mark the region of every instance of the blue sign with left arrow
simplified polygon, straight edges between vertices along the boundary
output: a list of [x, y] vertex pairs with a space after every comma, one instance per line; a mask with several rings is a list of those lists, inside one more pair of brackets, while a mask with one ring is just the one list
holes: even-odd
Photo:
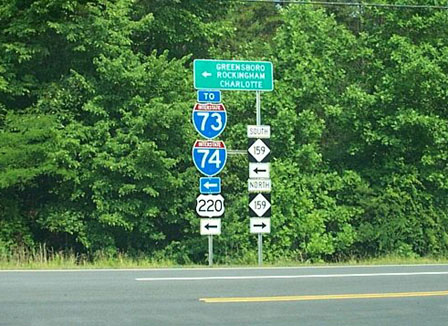
[[202, 194], [217, 194], [221, 193], [221, 178], [219, 177], [201, 177], [200, 180], [200, 186], [199, 186], [201, 195]]

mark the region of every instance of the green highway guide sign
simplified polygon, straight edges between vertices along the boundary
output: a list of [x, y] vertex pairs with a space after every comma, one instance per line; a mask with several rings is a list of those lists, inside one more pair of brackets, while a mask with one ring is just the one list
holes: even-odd
[[194, 61], [194, 85], [195, 89], [208, 89], [258, 91], [273, 91], [273, 67], [271, 62], [261, 61], [218, 60], [199, 59]]

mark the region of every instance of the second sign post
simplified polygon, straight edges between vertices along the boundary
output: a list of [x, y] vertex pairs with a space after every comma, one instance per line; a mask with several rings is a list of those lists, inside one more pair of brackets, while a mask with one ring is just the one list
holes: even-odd
[[258, 264], [262, 265], [262, 234], [266, 233], [270, 233], [271, 227], [270, 223], [271, 211], [271, 201], [270, 156], [271, 152], [270, 145], [270, 126], [266, 125], [260, 125], [261, 117], [258, 116], [261, 113], [257, 110], [257, 125], [251, 125], [247, 126], [247, 134], [249, 141], [248, 147], [249, 169], [248, 189], [249, 193], [249, 206], [250, 228], [250, 233], [254, 233], [258, 235]]

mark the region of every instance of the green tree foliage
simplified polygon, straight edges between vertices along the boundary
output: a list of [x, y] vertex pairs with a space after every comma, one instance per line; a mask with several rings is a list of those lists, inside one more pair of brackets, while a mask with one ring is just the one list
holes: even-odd
[[[445, 12], [395, 12], [373, 11], [363, 19], [362, 30], [351, 31], [351, 26], [345, 26], [324, 12], [294, 7], [285, 12], [285, 24], [278, 33], [275, 48], [278, 83], [277, 92], [285, 90], [281, 97], [290, 100], [281, 106], [286, 109], [295, 103], [297, 113], [290, 116], [297, 117], [310, 110], [324, 122], [323, 131], [314, 144], [315, 156], [323, 158], [320, 173], [328, 169], [343, 178], [354, 173], [352, 193], [341, 204], [350, 206], [351, 216], [346, 221], [350, 229], [341, 226], [340, 230], [355, 232], [356, 237], [344, 236], [353, 253], [360, 255], [373, 255], [389, 253], [408, 254], [427, 254], [447, 252], [446, 187], [446, 104], [442, 103], [446, 97], [446, 60], [442, 54], [446, 51], [445, 35], [435, 31], [448, 16]], [[309, 123], [288, 134], [300, 135], [313, 124]], [[322, 247], [327, 244], [328, 228], [322, 238]], [[304, 134], [305, 146], [313, 145]], [[339, 198], [342, 194], [334, 193], [331, 198]], [[293, 152], [298, 153], [297, 144]]]
[[[132, 20], [133, 4], [127, 1], [107, 2], [100, 4], [67, 1], [63, 2], [38, 2], [28, 5], [13, 3], [8, 7], [10, 19], [2, 23], [8, 25], [3, 34], [5, 47], [11, 30], [18, 31], [29, 29], [29, 33], [21, 34], [23, 47], [30, 55], [16, 61], [10, 60], [14, 76], [23, 76], [24, 71], [32, 75], [30, 85], [16, 77], [18, 91], [6, 94], [5, 109], [26, 111], [30, 116], [27, 120], [31, 128], [43, 134], [41, 141], [33, 139], [38, 150], [14, 146], [22, 138], [15, 138], [13, 144], [9, 133], [3, 133], [3, 141], [15, 150], [14, 156], [20, 156], [25, 152], [34, 159], [33, 164], [7, 171], [2, 176], [2, 188], [11, 194], [11, 175], [23, 179], [25, 194], [12, 193], [20, 197], [33, 193], [31, 180], [40, 175], [47, 187], [38, 187], [40, 199], [33, 202], [33, 221], [36, 231], [34, 237], [57, 247], [71, 246], [93, 250], [135, 250], [162, 247], [190, 226], [180, 199], [189, 178], [182, 175], [192, 169], [187, 152], [192, 141], [187, 112], [192, 105], [188, 94], [190, 79], [182, 61], [168, 59], [167, 55], [145, 54], [134, 51], [132, 36], [153, 21], [146, 16], [138, 20]], [[48, 146], [43, 142], [49, 130], [36, 118], [38, 113], [49, 116], [60, 125], [56, 136], [56, 146]], [[49, 179], [47, 155], [55, 169], [70, 171], [57, 178]], [[11, 168], [14, 159], [19, 159], [7, 152], [5, 167]], [[6, 118], [6, 128], [14, 128]], [[14, 21], [30, 26], [15, 26]], [[20, 103], [29, 103], [23, 109]], [[37, 49], [31, 49], [35, 41]], [[6, 49], [4, 57], [8, 58]]]
[[169, 50], [170, 57], [175, 57], [179, 58], [192, 55], [201, 58], [207, 56], [208, 52], [208, 48], [221, 39], [226, 32], [227, 28], [222, 23], [220, 17], [225, 15], [228, 9], [232, 7], [232, 2], [200, 0], [140, 0], [135, 2], [133, 17], [151, 17], [154, 22], [145, 29], [140, 29], [134, 33], [133, 38], [135, 46], [141, 51], [145, 53], [151, 53], [155, 51], [159, 53]]
[[[0, 247], [11, 249], [47, 243], [49, 247], [93, 254], [99, 250], [111, 255], [119, 251], [187, 262], [204, 262], [207, 240], [200, 237], [194, 209], [199, 174], [194, 168], [189, 154], [196, 135], [189, 119], [196, 95], [192, 87], [191, 59], [208, 57], [232, 59], [269, 60], [274, 64], [275, 90], [262, 96], [262, 121], [272, 127], [272, 151], [273, 205], [272, 234], [264, 238], [267, 259], [332, 260], [388, 254], [413, 255], [446, 255], [448, 251], [448, 128], [447, 124], [448, 68], [448, 13], [437, 9], [393, 10], [364, 7], [281, 6], [265, 3], [240, 4], [216, 1], [118, 0], [90, 1], [74, 0], [0, 1]], [[232, 155], [222, 173], [226, 210], [222, 235], [216, 239], [216, 257], [220, 262], [237, 261], [251, 262], [254, 257], [256, 236], [248, 234], [247, 158]], [[250, 92], [223, 92], [230, 121], [222, 138], [230, 149], [246, 149], [245, 126], [255, 122], [255, 95]]]
[[8, 113], [3, 121], [4, 125], [0, 134], [0, 200], [2, 204], [0, 212], [0, 240], [10, 247], [23, 246], [31, 246], [34, 242], [30, 233], [32, 228], [36, 226], [35, 221], [40, 208], [47, 200], [45, 193], [51, 191], [50, 180], [62, 177], [66, 172], [57, 165], [51, 155], [55, 150], [58, 136], [54, 117], [47, 115], [28, 115]]
[[291, 254], [297, 259], [316, 259], [341, 258], [352, 253], [350, 250], [357, 239], [356, 230], [352, 224], [354, 217], [363, 212], [357, 203], [346, 200], [355, 194], [357, 189], [365, 186], [356, 171], [333, 169], [325, 151], [328, 147], [333, 148], [334, 136], [329, 131], [332, 122], [327, 112], [338, 103], [340, 94], [349, 82], [347, 74], [352, 54], [356, 48], [356, 38], [344, 26], [340, 25], [322, 10], [315, 10], [311, 8], [292, 7], [283, 13], [285, 22], [280, 28], [273, 42], [272, 54], [277, 77], [276, 89], [266, 102], [270, 109], [268, 114], [274, 117], [271, 123], [273, 130], [273, 146], [277, 159], [273, 166], [274, 176], [274, 204], [280, 202], [280, 210], [274, 210], [273, 222], [275, 233], [271, 239], [272, 246], [282, 249], [276, 253]]

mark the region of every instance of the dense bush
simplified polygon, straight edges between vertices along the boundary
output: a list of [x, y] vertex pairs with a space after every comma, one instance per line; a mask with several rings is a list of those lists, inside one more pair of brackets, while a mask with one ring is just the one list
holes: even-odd
[[[52, 248], [90, 254], [100, 253], [114, 256], [117, 252], [178, 260], [182, 263], [203, 262], [206, 254], [206, 239], [199, 235], [199, 220], [193, 212], [199, 175], [189, 156], [196, 135], [189, 119], [196, 96], [192, 86], [191, 59], [206, 57], [273, 61], [275, 74], [275, 90], [262, 96], [263, 122], [272, 126], [272, 162], [273, 198], [272, 233], [265, 237], [265, 256], [272, 261], [281, 259], [327, 261], [395, 254], [405, 256], [448, 255], [448, 12], [439, 10], [340, 9], [293, 5], [284, 8], [265, 3], [224, 5], [218, 2], [192, 1], [124, 0], [95, 2], [75, 0], [14, 1], [0, 3], [0, 253], [23, 247], [34, 248], [43, 243]], [[247, 158], [231, 156], [222, 174], [226, 209], [222, 235], [216, 239], [215, 249], [217, 261], [253, 262], [256, 238], [248, 233]], [[245, 125], [255, 123], [254, 94], [243, 92], [223, 92], [230, 120], [222, 137], [230, 149], [246, 148]]]

